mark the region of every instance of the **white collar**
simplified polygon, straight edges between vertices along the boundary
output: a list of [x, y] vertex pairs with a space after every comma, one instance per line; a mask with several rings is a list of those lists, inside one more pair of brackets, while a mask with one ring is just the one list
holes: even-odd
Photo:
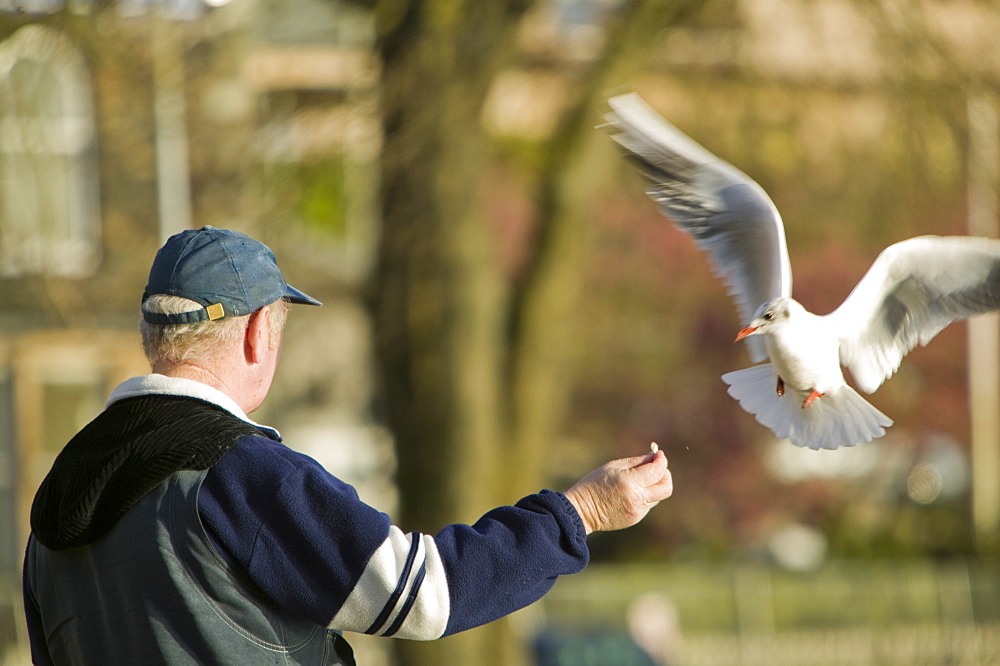
[[167, 376], [159, 374], [150, 374], [130, 378], [120, 384], [113, 390], [105, 404], [105, 408], [122, 399], [150, 395], [166, 395], [190, 397], [214, 404], [240, 419], [257, 427], [264, 428], [278, 434], [274, 428], [257, 423], [248, 417], [235, 401], [217, 389], [206, 384], [191, 379]]

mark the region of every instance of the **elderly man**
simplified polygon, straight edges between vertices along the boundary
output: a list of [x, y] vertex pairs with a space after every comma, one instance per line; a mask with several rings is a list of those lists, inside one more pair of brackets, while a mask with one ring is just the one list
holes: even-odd
[[588, 561], [587, 533], [629, 527], [673, 491], [665, 456], [659, 452], [606, 463], [563, 493], [544, 491], [491, 511], [473, 525], [449, 525], [433, 536], [402, 531], [386, 515], [361, 502], [353, 488], [281, 442], [278, 432], [247, 417], [262, 404], [274, 377], [288, 304], [321, 304], [286, 283], [268, 247], [240, 233], [206, 227], [173, 235], [156, 255], [143, 298], [140, 331], [153, 374], [127, 380], [112, 392], [105, 410], [65, 445], [34, 499], [24, 573], [24, 595], [33, 660], [41, 664], [174, 664], [241, 663], [354, 664], [352, 651], [341, 633], [347, 631], [415, 639], [435, 639], [495, 620], [541, 598], [559, 575], [581, 571]]

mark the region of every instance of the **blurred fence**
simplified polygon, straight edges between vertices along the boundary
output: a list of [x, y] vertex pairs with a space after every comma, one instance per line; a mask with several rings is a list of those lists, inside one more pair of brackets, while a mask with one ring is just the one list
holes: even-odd
[[1000, 623], [991, 623], [986, 625], [956, 626], [916, 625], [891, 628], [757, 634], [742, 636], [720, 635], [700, 635], [685, 639], [670, 664], [693, 666], [850, 666], [870, 665], [901, 666], [946, 666], [971, 665], [980, 666], [1000, 664]]
[[[548, 648], [536, 651], [545, 666], [600, 664], [667, 664], [671, 666], [731, 666], [1000, 665], [1000, 562], [979, 560], [951, 560], [946, 562], [865, 560], [833, 562], [814, 572], [791, 572], [762, 565], [732, 562], [633, 566], [593, 566], [580, 575], [561, 579], [545, 599], [528, 611], [547, 628], [535, 642]], [[644, 657], [630, 656], [600, 637], [626, 638], [631, 645], [644, 648]]]

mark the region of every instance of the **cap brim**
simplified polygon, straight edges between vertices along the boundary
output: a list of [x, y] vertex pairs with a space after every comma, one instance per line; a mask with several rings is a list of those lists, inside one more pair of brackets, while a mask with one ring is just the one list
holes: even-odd
[[319, 306], [323, 305], [320, 301], [289, 285], [286, 284], [286, 290], [284, 297], [292, 303]]

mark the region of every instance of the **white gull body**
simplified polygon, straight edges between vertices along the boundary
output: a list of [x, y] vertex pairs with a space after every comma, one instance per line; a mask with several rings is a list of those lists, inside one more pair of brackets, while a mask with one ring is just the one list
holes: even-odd
[[952, 321], [1000, 308], [1000, 241], [981, 238], [925, 236], [902, 241], [885, 249], [842, 305], [824, 317], [809, 312], [791, 297], [792, 279], [781, 217], [766, 193], [752, 179], [703, 148], [658, 115], [634, 93], [609, 99], [608, 127], [627, 158], [653, 183], [647, 192], [678, 228], [692, 236], [727, 286], [746, 325], [736, 339], [746, 339], [751, 359], [760, 364], [723, 375], [729, 394], [777, 436], [800, 446], [831, 449], [863, 443], [882, 436], [893, 422], [847, 384], [841, 367], [847, 367], [857, 386], [871, 394], [897, 370], [904, 356], [918, 343], [925, 345]]

